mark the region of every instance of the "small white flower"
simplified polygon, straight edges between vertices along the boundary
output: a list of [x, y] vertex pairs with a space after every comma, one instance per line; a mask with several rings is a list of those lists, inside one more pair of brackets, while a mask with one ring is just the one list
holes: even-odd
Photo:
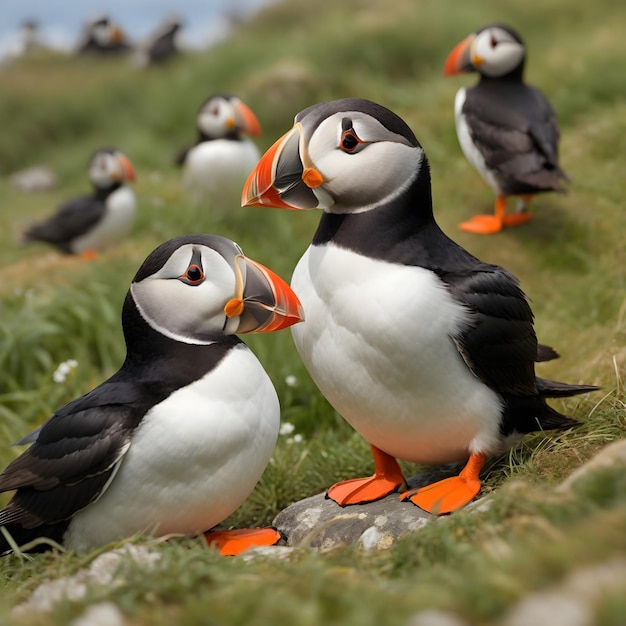
[[78, 362], [74, 359], [70, 359], [59, 364], [52, 376], [54, 382], [59, 383], [63, 383], [71, 372], [74, 369], [78, 366]]
[[295, 375], [288, 375], [285, 379], [286, 384], [290, 387], [294, 387], [297, 385], [298, 381]]
[[279, 431], [280, 435], [288, 435], [294, 432], [295, 428], [296, 427], [292, 424], [288, 422], [285, 422], [281, 424], [280, 429]]
[[297, 433], [292, 437], [286, 440], [287, 445], [288, 444], [300, 443], [303, 441], [303, 437], [301, 434]]

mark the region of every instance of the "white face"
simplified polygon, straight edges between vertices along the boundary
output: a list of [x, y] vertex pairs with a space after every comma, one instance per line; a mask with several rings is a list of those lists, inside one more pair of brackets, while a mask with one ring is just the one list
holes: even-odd
[[[312, 189], [319, 201], [319, 207], [337, 213], [360, 212], [369, 210], [401, 193], [417, 176], [423, 156], [423, 150], [413, 145], [404, 137], [390, 131], [373, 117], [359, 111], [338, 112], [323, 121], [314, 131], [305, 149], [301, 138], [300, 153], [307, 156], [310, 163], [305, 162], [304, 167], [313, 166], [323, 175], [324, 183], [319, 187]], [[351, 120], [351, 130], [345, 130], [346, 120]]]
[[505, 76], [520, 64], [525, 54], [524, 46], [514, 39], [510, 33], [498, 27], [491, 27], [479, 33], [471, 44], [471, 60], [481, 74], [491, 77]]
[[202, 108], [197, 118], [197, 124], [200, 131], [207, 136], [213, 138], [219, 138], [227, 135], [235, 125], [235, 110], [231, 101], [221, 97], [217, 96], [210, 99]]
[[[223, 256], [211, 248], [198, 244], [186, 244], [177, 249], [158, 272], [131, 285], [132, 296], [142, 316], [155, 330], [168, 337], [186, 343], [211, 343], [209, 336], [223, 333], [232, 334], [239, 323], [239, 317], [229, 318], [224, 313], [225, 304], [235, 295], [236, 278], [233, 269]], [[240, 269], [245, 273], [245, 268], [242, 262]]]
[[121, 181], [123, 177], [122, 167], [116, 155], [108, 152], [97, 152], [94, 156], [90, 164], [88, 172], [90, 179], [94, 185], [100, 188], [106, 188], [116, 181]]

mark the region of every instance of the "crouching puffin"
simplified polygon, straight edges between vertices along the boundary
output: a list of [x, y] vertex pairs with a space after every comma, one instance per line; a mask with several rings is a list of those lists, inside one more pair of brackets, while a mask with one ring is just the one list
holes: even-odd
[[[444, 74], [451, 75], [467, 72], [478, 72], [481, 78], [475, 87], [462, 88], [457, 92], [454, 109], [458, 139], [465, 156], [480, 173], [496, 194], [494, 215], [479, 215], [459, 225], [461, 229], [472, 233], [487, 234], [498, 232], [504, 227], [522, 224], [532, 219], [525, 206], [536, 193], [550, 191], [565, 191], [560, 181], [569, 179], [558, 163], [559, 129], [555, 112], [545, 96], [537, 89], [524, 83], [523, 76], [526, 52], [522, 38], [511, 28], [501, 24], [490, 24], [469, 35], [452, 50], [445, 63]], [[517, 212], [506, 215], [507, 196], [520, 196]]]
[[[270, 270], [246, 257], [236, 243], [211, 234], [180, 236], [159, 246], [148, 256], [133, 279], [121, 315], [128, 355], [119, 371], [94, 390], [60, 408], [45, 424], [17, 444], [33, 444], [0, 474], [0, 491], [17, 490], [8, 505], [0, 511], [0, 522], [19, 546], [45, 536], [72, 550], [85, 550], [138, 533], [160, 536], [172, 533], [195, 535], [208, 530], [229, 516], [249, 495], [270, 459], [279, 431], [279, 403], [275, 389], [259, 361], [235, 333], [268, 332], [285, 328], [303, 319], [300, 303], [288, 285]], [[250, 546], [274, 544], [280, 537], [273, 528], [207, 533], [208, 542], [218, 544], [224, 554], [235, 554]], [[9, 550], [9, 542], [0, 535], [0, 553]]]
[[183, 166], [183, 186], [186, 193], [197, 202], [214, 198], [224, 191], [236, 190], [237, 197], [246, 178], [259, 159], [260, 154], [255, 144], [244, 135], [256, 136], [260, 134], [261, 130], [258, 120], [252, 110], [237, 97], [227, 94], [217, 94], [208, 98], [201, 107], [196, 119], [198, 134], [196, 145], [187, 149], [180, 150], [175, 159], [176, 163]]
[[69, 254], [80, 254], [88, 258], [93, 257], [95, 253], [120, 242], [125, 237], [131, 226], [136, 212], [136, 201], [133, 191], [124, 183], [135, 181], [136, 177], [134, 167], [128, 158], [118, 150], [111, 148], [105, 148], [97, 151], [90, 160], [88, 174], [94, 189], [91, 195], [74, 198], [61, 205], [52, 217], [27, 229], [23, 237], [23, 243], [38, 241], [51, 244], [63, 252]]
[[376, 472], [372, 477], [341, 482], [328, 489], [328, 496], [343, 506], [375, 500], [403, 487], [405, 480], [396, 458], [426, 465], [468, 460], [460, 475], [402, 496], [428, 511], [441, 514], [453, 511], [473, 499], [480, 489], [479, 473], [488, 455], [500, 454], [526, 433], [537, 430], [564, 429], [578, 423], [547, 405], [545, 398], [568, 396], [597, 389], [587, 385], [570, 385], [542, 379], [535, 376], [534, 362], [557, 357], [553, 349], [537, 344], [530, 305], [516, 278], [501, 267], [482, 262], [443, 234], [433, 216], [429, 165], [421, 145], [405, 122], [387, 108], [366, 100], [350, 98], [315, 105], [296, 115], [294, 127], [269, 149], [250, 176], [243, 190], [242, 204], [297, 209], [324, 209], [312, 243], [295, 268], [292, 283], [306, 313], [306, 322], [292, 330], [296, 347], [313, 379], [333, 407], [371, 444]]

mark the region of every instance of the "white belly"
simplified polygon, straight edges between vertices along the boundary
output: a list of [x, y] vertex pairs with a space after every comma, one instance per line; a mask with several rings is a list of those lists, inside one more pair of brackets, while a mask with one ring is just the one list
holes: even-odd
[[261, 476], [272, 454], [278, 434], [280, 415], [279, 401], [271, 381], [254, 355], [248, 349], [235, 349], [213, 370], [202, 379], [176, 392], [149, 411], [134, 434], [132, 443], [109, 487], [98, 501], [78, 513], [71, 522], [64, 540], [69, 549], [85, 550], [121, 538], [140, 533], [155, 535], [178, 533], [193, 535], [206, 531], [223, 520], [245, 501]]
[[450, 295], [436, 275], [425, 269], [375, 261], [331, 245], [309, 248], [294, 271], [292, 286], [303, 304], [306, 321], [292, 328], [295, 344], [312, 377], [330, 403], [367, 441], [394, 456], [417, 463], [440, 463], [464, 458], [469, 452], [492, 451], [500, 447], [499, 422], [501, 406], [499, 397], [472, 375], [459, 354], [453, 339], [467, 313]]
[[75, 239], [72, 244], [72, 251], [77, 254], [89, 250], [101, 250], [119, 243], [127, 234], [131, 228], [136, 211], [136, 200], [133, 192], [129, 187], [123, 186], [110, 194], [106, 201], [107, 210], [102, 220], [86, 234]]
[[248, 140], [241, 141], [225, 140], [215, 140], [200, 143], [189, 151], [185, 161], [183, 179], [183, 186], [186, 193], [193, 199], [197, 201], [212, 199], [232, 201], [230, 196], [234, 197], [239, 207], [242, 187], [248, 175], [260, 159], [260, 154], [255, 144]]
[[461, 88], [457, 93], [455, 99], [455, 118], [457, 134], [458, 139], [463, 152], [468, 161], [477, 169], [483, 178], [496, 194], [502, 195], [502, 191], [499, 183], [496, 177], [489, 169], [482, 154], [473, 142], [467, 122], [463, 113], [462, 109], [466, 96], [466, 88]]

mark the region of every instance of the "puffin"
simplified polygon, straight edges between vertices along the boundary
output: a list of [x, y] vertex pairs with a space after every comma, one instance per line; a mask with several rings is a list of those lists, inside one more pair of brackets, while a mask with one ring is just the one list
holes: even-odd
[[99, 251], [118, 243], [126, 236], [133, 222], [136, 210], [136, 201], [134, 193], [125, 183], [136, 181], [135, 170], [130, 160], [121, 152], [114, 148], [103, 148], [95, 152], [89, 161], [88, 175], [94, 189], [91, 195], [76, 197], [61, 205], [53, 216], [41, 223], [33, 225], [26, 230], [23, 237], [23, 243], [36, 242], [44, 242], [54, 246], [63, 253], [81, 255], [90, 259]]
[[[158, 246], [145, 260], [134, 277], [123, 304], [122, 323], [127, 353], [121, 369], [95, 389], [55, 411], [47, 422], [15, 445], [32, 445], [8, 465], [0, 475], [0, 492], [16, 490], [10, 502], [0, 512], [0, 522], [12, 539], [0, 536], [0, 553], [6, 553], [14, 545], [37, 549], [50, 546], [34, 540], [44, 536], [73, 551], [84, 551], [140, 533], [156, 536], [172, 534], [199, 535], [219, 524], [248, 498], [269, 460], [279, 432], [280, 410], [276, 391], [261, 364], [237, 334], [278, 331], [304, 319], [300, 302], [288, 285], [271, 270], [245, 256], [240, 247], [229, 239], [209, 233], [179, 236]], [[225, 554], [235, 554], [254, 545], [271, 545], [280, 538], [275, 529], [243, 529], [208, 533], [207, 540]]]
[[180, 30], [183, 26], [181, 19], [176, 16], [172, 16], [164, 22], [145, 45], [140, 48], [137, 52], [136, 64], [144, 67], [164, 63], [179, 53], [179, 48], [177, 44], [177, 40]]
[[[444, 234], [434, 219], [429, 166], [424, 150], [408, 125], [392, 111], [367, 99], [347, 98], [313, 105], [296, 115], [294, 127], [269, 148], [249, 177], [242, 192], [242, 205], [324, 210], [311, 244], [294, 269], [291, 284], [306, 312], [306, 322], [292, 329], [295, 345], [311, 377], [332, 406], [370, 444], [374, 461], [374, 476], [341, 481], [328, 489], [327, 496], [342, 506], [374, 501], [400, 489], [402, 498], [434, 514], [447, 514], [469, 503], [480, 491], [480, 472], [489, 456], [501, 454], [532, 430], [567, 429], [579, 423], [548, 405], [545, 398], [569, 396], [595, 390], [595, 386], [560, 383], [535, 376], [535, 362], [556, 358], [556, 351], [537, 342], [530, 305], [518, 281], [507, 269], [479, 260]], [[460, 474], [417, 490], [409, 490], [397, 459], [429, 465], [466, 462]]]
[[[562, 181], [569, 182], [569, 178], [560, 166], [558, 156], [559, 128], [555, 111], [544, 95], [536, 88], [525, 83], [523, 77], [527, 50], [519, 34], [509, 26], [495, 23], [487, 25], [466, 37], [451, 52], [444, 64], [444, 75], [449, 76], [467, 72], [479, 72], [479, 82], [473, 87], [459, 89], [455, 98], [454, 111], [457, 135], [464, 155], [479, 172], [496, 195], [493, 215], [478, 215], [459, 225], [462, 230], [478, 234], [494, 234], [503, 228], [524, 224], [532, 218], [526, 207], [534, 194], [551, 191], [565, 192]], [[518, 196], [517, 212], [506, 214], [508, 196]]]
[[237, 191], [234, 197], [238, 198], [242, 186], [250, 172], [260, 158], [260, 152], [254, 143], [243, 135], [258, 136], [261, 131], [259, 122], [252, 110], [237, 97], [230, 94], [219, 93], [209, 97], [201, 106], [196, 119], [198, 138], [195, 146], [179, 151], [175, 159], [176, 163], [183, 166], [183, 186], [187, 194], [196, 202], [218, 198], [222, 192]]
[[103, 56], [128, 52], [130, 47], [124, 32], [119, 26], [106, 15], [99, 15], [87, 22], [76, 49], [78, 54], [85, 55]]

